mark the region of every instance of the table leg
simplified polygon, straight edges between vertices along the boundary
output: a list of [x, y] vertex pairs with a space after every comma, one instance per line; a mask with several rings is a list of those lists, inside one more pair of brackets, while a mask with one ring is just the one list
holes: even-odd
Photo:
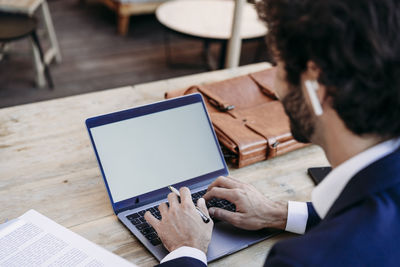
[[130, 16], [128, 15], [126, 9], [127, 11], [128, 6], [127, 4], [123, 4], [119, 3], [117, 6], [118, 25], [118, 34], [124, 36], [128, 33], [129, 27], [129, 22]]
[[[268, 54], [268, 51], [266, 43], [264, 38], [263, 38], [259, 40], [257, 40], [257, 47], [254, 56], [253, 62], [257, 62], [261, 60], [261, 57], [266, 50], [267, 52], [266, 54]], [[270, 61], [269, 57], [267, 61], [270, 62]]]
[[46, 63], [44, 58], [44, 54], [38, 37], [36, 31], [35, 31], [33, 32], [32, 32], [31, 36], [33, 43], [34, 54], [36, 54], [35, 56], [37, 59], [37, 53], [40, 59], [41, 63], [41, 64], [43, 67], [39, 66], [36, 67], [39, 72], [43, 73], [42, 71], [44, 67], [44, 69], [44, 73], [46, 77], [49, 88], [53, 90], [54, 86], [48, 65]]
[[36, 77], [35, 81], [38, 88], [42, 88], [45, 87], [46, 83], [46, 81], [44, 75], [44, 66], [41, 59], [38, 47], [37, 46], [33, 39], [32, 35], [31, 38], [31, 42], [33, 54], [33, 65], [35, 69]]
[[164, 48], [166, 60], [167, 66], [172, 67], [173, 63], [172, 62], [172, 56], [170, 44], [170, 38], [169, 33], [168, 31], [164, 31], [163, 36], [164, 34]]
[[209, 48], [210, 44], [209, 40], [205, 39], [203, 43], [204, 54], [207, 58], [209, 54]]
[[118, 34], [122, 36], [126, 36], [127, 33], [129, 28], [129, 16], [122, 15], [118, 15]]
[[47, 2], [44, 0], [41, 5], [42, 13], [44, 18], [46, 30], [50, 40], [51, 45], [51, 49], [46, 53], [50, 55], [49, 56], [45, 56], [46, 61], [45, 62], [49, 64], [53, 56], [55, 56], [56, 62], [59, 63], [62, 61], [62, 58], [58, 42], [56, 36], [53, 23], [52, 20]]
[[226, 60], [227, 43], [229, 43], [225, 40], [224, 39], [221, 43], [220, 53], [219, 62], [219, 69], [224, 69]]
[[0, 61], [3, 60], [4, 57], [8, 49], [9, 48], [8, 43], [0, 43]]
[[207, 68], [207, 70], [214, 70], [213, 61], [210, 55], [210, 41], [206, 39], [204, 39], [203, 44], [203, 55]]

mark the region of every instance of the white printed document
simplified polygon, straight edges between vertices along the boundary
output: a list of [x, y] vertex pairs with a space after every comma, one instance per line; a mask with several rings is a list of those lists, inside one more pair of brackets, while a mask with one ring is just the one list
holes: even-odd
[[20, 217], [12, 221], [0, 226], [0, 266], [52, 266], [83, 266], [88, 267], [111, 266], [135, 266], [124, 259], [106, 250], [69, 230], [37, 212], [34, 210], [30, 210]]

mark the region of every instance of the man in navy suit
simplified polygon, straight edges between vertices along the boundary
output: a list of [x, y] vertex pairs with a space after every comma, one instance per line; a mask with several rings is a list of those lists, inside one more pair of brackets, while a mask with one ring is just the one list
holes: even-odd
[[[209, 213], [212, 217], [224, 220], [244, 229], [257, 229], [272, 227], [298, 233], [302, 235], [278, 243], [271, 249], [264, 266], [400, 266], [400, 55], [400, 0], [262, 0], [258, 5], [259, 16], [266, 22], [269, 30], [268, 42], [277, 64], [276, 89], [290, 119], [293, 137], [302, 142], [311, 142], [323, 148], [334, 170], [312, 191], [312, 203], [271, 201], [251, 186], [228, 177], [220, 177], [209, 187], [204, 199], [200, 199], [198, 205], [207, 213], [205, 201], [214, 197], [226, 199], [236, 204], [237, 212], [231, 212], [216, 208], [210, 208]], [[211, 236], [212, 224], [205, 224], [197, 214], [187, 188], [181, 188], [181, 204], [173, 194], [168, 195], [170, 207], [163, 204], [159, 208], [162, 215], [161, 222], [147, 213], [146, 218], [159, 234], [165, 246], [170, 252], [161, 262], [161, 266], [203, 266], [207, 264], [205, 255]]]

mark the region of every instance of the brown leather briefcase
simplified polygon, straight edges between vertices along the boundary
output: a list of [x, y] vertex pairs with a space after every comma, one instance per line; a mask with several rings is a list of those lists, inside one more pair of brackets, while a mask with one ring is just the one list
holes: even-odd
[[305, 146], [305, 144], [298, 143], [293, 138], [290, 131], [289, 120], [283, 109], [281, 102], [277, 100], [273, 87], [275, 72], [275, 68], [271, 68], [266, 70], [210, 84], [193, 86], [187, 89], [169, 92], [165, 94], [165, 98], [172, 98], [186, 94], [199, 93], [203, 95], [209, 114], [226, 159], [239, 168], [247, 165], [274, 157]]

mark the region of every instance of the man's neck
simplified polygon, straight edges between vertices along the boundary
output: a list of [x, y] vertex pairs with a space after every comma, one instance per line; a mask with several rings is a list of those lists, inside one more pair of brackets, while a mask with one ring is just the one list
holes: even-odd
[[333, 168], [341, 164], [349, 159], [371, 147], [372, 147], [384, 141], [384, 139], [374, 136], [369, 136], [361, 137], [356, 135], [346, 128], [341, 120], [336, 120], [334, 123], [330, 122], [328, 127], [322, 133], [321, 131], [320, 138], [316, 137], [316, 144], [320, 145], [324, 150], [328, 160]]
[[323, 148], [330, 163], [333, 168], [341, 164], [351, 158], [373, 146], [379, 144], [382, 140], [373, 139], [351, 138], [343, 138], [340, 140], [336, 140], [339, 142], [327, 142], [325, 147]]

